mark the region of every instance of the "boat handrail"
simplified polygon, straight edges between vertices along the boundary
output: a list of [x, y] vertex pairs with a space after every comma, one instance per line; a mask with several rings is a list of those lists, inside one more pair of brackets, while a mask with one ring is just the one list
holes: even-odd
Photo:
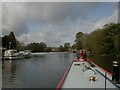
[[111, 80], [107, 77], [105, 76], [107, 73], [105, 71], [105, 75], [99, 71], [100, 70], [95, 69], [96, 71], [104, 77], [111, 83], [119, 90], [120, 90], [120, 86], [119, 86], [116, 84]]

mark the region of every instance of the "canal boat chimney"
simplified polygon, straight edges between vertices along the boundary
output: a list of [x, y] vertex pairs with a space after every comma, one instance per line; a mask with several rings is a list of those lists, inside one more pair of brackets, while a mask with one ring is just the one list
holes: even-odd
[[116, 83], [119, 83], [119, 62], [120, 61], [116, 60], [114, 61], [113, 62], [113, 70], [112, 77], [112, 81]]

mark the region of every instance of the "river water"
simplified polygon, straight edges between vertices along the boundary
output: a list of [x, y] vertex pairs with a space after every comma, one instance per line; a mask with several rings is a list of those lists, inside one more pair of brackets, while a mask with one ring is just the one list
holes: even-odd
[[[14, 60], [10, 60], [2, 61], [2, 87], [5, 88], [56, 88], [61, 78], [68, 67], [72, 61], [73, 59], [76, 55], [73, 53], [37, 53], [39, 54], [32, 56], [34, 57], [24, 59]], [[94, 56], [90, 55], [89, 58], [99, 65], [104, 68], [110, 72], [112, 72], [112, 61], [113, 59], [111, 57], [107, 58], [109, 57], [96, 56], [98, 55]]]
[[59, 82], [62, 76], [68, 67], [69, 65], [72, 61], [74, 57], [74, 54], [72, 53], [43, 53], [39, 54], [39, 53], [33, 57], [24, 59], [14, 60], [7, 60], [2, 62], [2, 87], [5, 88], [55, 88]]

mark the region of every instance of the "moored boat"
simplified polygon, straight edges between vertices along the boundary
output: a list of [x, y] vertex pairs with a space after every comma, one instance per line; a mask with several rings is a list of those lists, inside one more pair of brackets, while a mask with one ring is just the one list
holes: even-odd
[[24, 59], [25, 58], [27, 58], [31, 57], [31, 51], [29, 50], [23, 50], [25, 51], [21, 51], [18, 53], [23, 54]]
[[99, 66], [90, 60], [88, 58], [87, 60], [81, 59], [74, 59], [73, 61], [63, 76], [58, 85], [56, 89], [56, 90], [68, 88], [89, 88], [94, 89], [101, 88], [107, 90], [112, 89], [116, 90], [120, 90], [119, 77], [119, 66], [118, 62], [115, 61], [113, 65], [113, 74], [110, 73]]
[[12, 60], [15, 59], [19, 59], [23, 58], [23, 55], [18, 53], [20, 52], [16, 51], [18, 50], [12, 49], [8, 49], [10, 50], [6, 50], [4, 53], [4, 59], [8, 59]]

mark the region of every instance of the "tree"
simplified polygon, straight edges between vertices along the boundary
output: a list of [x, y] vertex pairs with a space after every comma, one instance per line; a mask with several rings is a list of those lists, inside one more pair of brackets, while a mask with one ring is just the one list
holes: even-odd
[[53, 50], [53, 48], [51, 47], [47, 47], [46, 49], [45, 47], [45, 52], [52, 52]]
[[76, 38], [74, 42], [75, 42], [75, 45], [74, 45], [77, 50], [79, 50], [83, 48], [82, 42], [83, 40], [83, 33], [82, 32], [78, 32], [76, 35]]
[[15, 36], [13, 32], [10, 32], [9, 37], [8, 35], [9, 40], [9, 44], [11, 49], [16, 49], [16, 47], [17, 45]]
[[0, 37], [0, 47], [2, 47], [2, 37]]
[[92, 42], [91, 37], [91, 35], [90, 34], [86, 34], [84, 35], [84, 39], [83, 48], [85, 48], [87, 50], [91, 50], [92, 48], [91, 44], [92, 44], [91, 40]]
[[104, 53], [103, 42], [105, 35], [103, 32], [105, 32], [103, 30], [99, 29], [98, 29], [94, 31], [90, 34], [90, 39], [89, 44], [91, 47], [92, 51], [93, 51], [97, 54], [103, 54]]
[[105, 25], [103, 29], [105, 32], [106, 37], [104, 39], [104, 44], [106, 48], [105, 53], [114, 55], [115, 56], [118, 54], [120, 54], [119, 52], [120, 52], [119, 46], [120, 44], [119, 45], [120, 41], [119, 38], [120, 40], [119, 36], [120, 38], [120, 28], [119, 30], [120, 24], [110, 23], [112, 24]]
[[25, 44], [23, 42], [19, 42], [18, 39], [16, 42], [17, 46], [16, 44], [16, 49], [20, 51], [21, 50], [25, 50]]
[[66, 42], [65, 44], [64, 42], [64, 49], [65, 51], [69, 51], [70, 47], [70, 43]]
[[113, 23], [109, 23], [111, 24], [106, 24], [102, 27], [104, 28], [94, 30], [94, 31], [89, 34], [85, 34], [81, 32], [78, 32], [76, 35], [76, 37], [74, 45], [72, 46], [75, 50], [75, 48], [78, 49], [84, 48], [85, 49], [94, 51], [97, 54], [101, 54], [108, 55], [106, 54], [112, 55], [116, 57], [118, 55], [120, 55], [120, 24], [118, 23], [119, 24]]
[[3, 38], [2, 36], [2, 47], [7, 48], [5, 49], [9, 49], [9, 39], [7, 35], [6, 34]]
[[64, 52], [64, 48], [61, 44], [58, 48], [59, 53], [60, 52]]
[[33, 42], [35, 43], [31, 43], [26, 46], [26, 49], [29, 49], [33, 52], [44, 52], [47, 47], [47, 45], [43, 42], [37, 43]]
[[120, 33], [117, 33], [119, 34], [115, 36], [114, 45], [115, 43], [116, 50], [116, 54], [119, 55], [120, 53]]

